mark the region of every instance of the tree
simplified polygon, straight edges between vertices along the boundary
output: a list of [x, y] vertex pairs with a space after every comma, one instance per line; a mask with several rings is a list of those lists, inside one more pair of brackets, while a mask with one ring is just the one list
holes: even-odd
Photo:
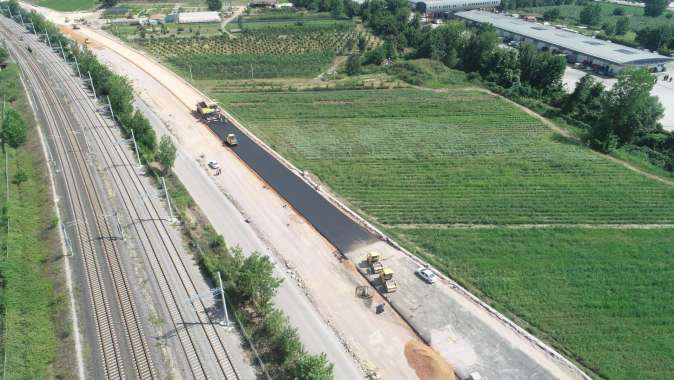
[[586, 5], [581, 11], [580, 14], [580, 20], [583, 24], [591, 26], [595, 26], [599, 24], [601, 20], [601, 5], [594, 3]]
[[601, 29], [605, 32], [607, 36], [613, 35], [615, 31], [615, 25], [611, 23], [607, 22], [606, 22], [602, 24]]
[[493, 51], [489, 55], [483, 68], [482, 76], [489, 81], [494, 82], [503, 87], [508, 88], [519, 82], [520, 72], [518, 61], [518, 52], [515, 50], [507, 48], [498, 48]]
[[362, 54], [363, 53], [364, 53], [367, 48], [368, 44], [368, 41], [366, 37], [361, 35], [358, 38], [358, 48]]
[[559, 8], [553, 8], [548, 10], [543, 13], [543, 19], [547, 21], [551, 21], [555, 20], [559, 18], [561, 14]]
[[342, 0], [330, 0], [330, 11], [333, 18], [339, 18], [343, 16], [344, 14], [344, 4]]
[[319, 355], [305, 355], [296, 362], [290, 374], [289, 378], [299, 380], [331, 380], [333, 377], [333, 371], [334, 365], [328, 361], [327, 356], [323, 353]]
[[576, 87], [572, 93], [565, 97], [562, 107], [562, 111], [567, 115], [591, 125], [595, 124], [600, 119], [602, 107], [602, 102], [605, 90], [603, 84], [595, 79], [592, 75], [588, 74], [580, 79], [576, 85]]
[[670, 0], [645, 0], [644, 14], [645, 16], [656, 17], [660, 16], [666, 10]]
[[[280, 286], [281, 280], [276, 279], [273, 275], [273, 264], [267, 256], [263, 256], [257, 253], [254, 253], [242, 260], [235, 282], [235, 289], [239, 294], [243, 303], [251, 302], [261, 308], [268, 306], [278, 287]], [[234, 255], [243, 255], [240, 251]]]
[[560, 55], [554, 55], [548, 52], [538, 52], [535, 47], [529, 44], [521, 44], [519, 50], [519, 55], [520, 81], [528, 84], [535, 88], [540, 89], [547, 93], [553, 92], [561, 87], [562, 83], [562, 77], [566, 68], [566, 60], [564, 56]]
[[156, 148], [156, 135], [149, 122], [137, 109], [130, 118], [126, 122], [126, 126], [134, 131], [135, 137], [141, 156], [145, 157], [145, 159], [150, 160], [153, 158]]
[[618, 35], [625, 35], [629, 30], [629, 18], [627, 17], [622, 17], [616, 22], [615, 29], [615, 34]]
[[495, 29], [492, 24], [482, 24], [479, 30], [469, 38], [463, 53], [463, 67], [465, 71], [470, 72], [478, 71], [483, 65], [488, 56], [495, 48], [499, 44], [499, 39]]
[[13, 148], [17, 148], [25, 143], [27, 138], [27, 127], [20, 113], [10, 106], [6, 104], [4, 111], [4, 116], [2, 122], [2, 128], [0, 132], [0, 136], [3, 144], [6, 144]]
[[164, 135], [160, 140], [157, 155], [157, 159], [163, 167], [164, 171], [168, 171], [169, 169], [173, 167], [176, 157], [177, 149], [169, 135]]
[[223, 5], [223, 1], [221, 0], [207, 0], [208, 9], [211, 11], [219, 11], [221, 10]]
[[102, 1], [103, 7], [109, 8], [107, 7], [112, 7], [116, 6], [119, 2], [119, 0], [104, 0]]
[[433, 29], [427, 29], [423, 32], [418, 44], [417, 57], [423, 57], [441, 61], [447, 66], [451, 68], [457, 67], [460, 62], [460, 54], [464, 49], [466, 42], [466, 29], [464, 24], [459, 21], [451, 21]]
[[382, 45], [380, 45], [366, 53], [364, 61], [365, 64], [371, 64], [380, 65], [386, 58], [386, 51]]
[[618, 81], [610, 91], [603, 97], [601, 118], [591, 131], [591, 143], [596, 147], [606, 150], [611, 139], [616, 139], [618, 144], [632, 143], [636, 136], [654, 131], [660, 130], [661, 126], [658, 121], [664, 115], [664, 109], [657, 98], [649, 94], [656, 82], [656, 78], [645, 69], [626, 68], [618, 76]]
[[360, 54], [351, 54], [348, 58], [346, 65], [346, 73], [351, 76], [359, 74], [361, 70], [361, 58]]
[[663, 24], [652, 27], [643, 28], [637, 31], [637, 42], [650, 50], [658, 50], [664, 47], [674, 48], [674, 25]]
[[617, 16], [623, 16], [625, 13], [624, 8], [620, 7], [613, 8], [612, 15]]

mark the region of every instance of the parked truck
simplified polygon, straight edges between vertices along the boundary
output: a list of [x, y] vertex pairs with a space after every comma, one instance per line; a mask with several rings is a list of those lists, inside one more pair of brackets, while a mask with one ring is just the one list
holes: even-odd
[[214, 120], [218, 118], [218, 104], [204, 101], [200, 101], [197, 105], [197, 113], [200, 118], [206, 121], [210, 121]]

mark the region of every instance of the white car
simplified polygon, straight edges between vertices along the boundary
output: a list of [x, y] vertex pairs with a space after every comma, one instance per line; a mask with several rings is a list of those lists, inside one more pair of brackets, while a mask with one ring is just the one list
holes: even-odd
[[434, 273], [428, 268], [424, 267], [420, 267], [415, 272], [421, 279], [430, 284], [435, 283], [438, 279], [437, 275]]
[[208, 166], [212, 169], [216, 170], [220, 168], [220, 166], [218, 162], [213, 160], [208, 162]]

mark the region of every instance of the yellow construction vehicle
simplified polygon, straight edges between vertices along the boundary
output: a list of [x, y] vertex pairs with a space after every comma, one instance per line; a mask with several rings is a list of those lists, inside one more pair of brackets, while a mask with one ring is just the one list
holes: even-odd
[[376, 274], [380, 274], [383, 269], [383, 265], [380, 260], [381, 260], [381, 254], [376, 251], [372, 251], [368, 253], [367, 258], [368, 265], [372, 268], [372, 273]]
[[226, 144], [230, 146], [233, 146], [237, 145], [238, 141], [235, 135], [236, 134], [231, 133], [227, 135], [226, 140]]
[[218, 107], [216, 103], [208, 103], [204, 101], [200, 101], [197, 105], [197, 114], [203, 119], [207, 121], [214, 120], [218, 118]]
[[380, 280], [384, 286], [384, 290], [389, 293], [396, 291], [398, 287], [397, 282], [393, 279], [394, 271], [390, 268], [383, 268], [379, 276]]
[[380, 274], [380, 279], [384, 282], [392, 279], [393, 277], [394, 272], [393, 271], [391, 268], [383, 268]]
[[391, 279], [390, 280], [384, 281], [384, 289], [387, 293], [391, 293], [396, 291], [398, 288], [397, 283], [395, 280]]

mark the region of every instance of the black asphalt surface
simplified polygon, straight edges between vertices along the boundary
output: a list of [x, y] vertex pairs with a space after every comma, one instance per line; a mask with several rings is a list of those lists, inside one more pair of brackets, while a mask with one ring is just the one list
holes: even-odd
[[273, 156], [231, 123], [223, 118], [222, 121], [209, 122], [208, 127], [224, 142], [227, 134], [234, 133], [238, 140], [238, 144], [230, 148], [251, 168], [291, 205], [300, 213], [332, 244], [343, 254], [364, 244], [373, 242], [377, 240], [376, 236], [351, 219], [324, 198], [305, 182], [277, 160]]

